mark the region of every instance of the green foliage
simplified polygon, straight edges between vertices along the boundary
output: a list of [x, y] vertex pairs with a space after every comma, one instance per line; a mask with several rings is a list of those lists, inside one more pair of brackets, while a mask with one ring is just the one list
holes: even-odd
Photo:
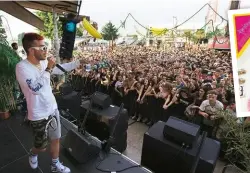
[[83, 35], [84, 30], [85, 30], [81, 24], [79, 24], [76, 30], [76, 36], [80, 37], [84, 36]]
[[203, 29], [199, 29], [195, 32], [193, 33], [190, 34], [192, 35], [188, 34], [188, 36], [191, 38], [189, 39], [195, 43], [198, 43], [199, 41], [200, 40], [205, 38], [205, 30]]
[[0, 18], [0, 43], [3, 43], [7, 45], [8, 44], [6, 40], [7, 38], [7, 36], [5, 30], [3, 26], [3, 23], [1, 17]]
[[[36, 13], [36, 14], [40, 19], [44, 21], [45, 29], [44, 31], [40, 30], [39, 29], [39, 34], [52, 40], [53, 40], [54, 33], [53, 32], [54, 28], [53, 19], [53, 14], [49, 12], [45, 12], [39, 11], [37, 12]], [[60, 22], [58, 20], [58, 34], [59, 38], [61, 38], [63, 30], [62, 31], [62, 26]]]
[[208, 39], [212, 38], [216, 35], [217, 36], [224, 36], [224, 31], [221, 29], [216, 28], [214, 31], [213, 33], [213, 31], [206, 33], [206, 38]]
[[15, 108], [14, 89], [14, 88], [16, 84], [15, 71], [15, 67], [16, 65], [19, 61], [19, 57], [13, 49], [7, 45], [0, 43], [0, 84], [1, 82], [0, 89], [0, 111], [11, 110]]
[[195, 33], [195, 37], [198, 37], [196, 38], [201, 39], [205, 38], [205, 30], [203, 29], [198, 29]]
[[111, 41], [109, 40], [114, 40], [118, 38], [119, 34], [118, 33], [118, 29], [110, 22], [109, 22], [103, 27], [102, 31], [102, 35], [104, 39], [105, 40], [107, 40]]
[[222, 149], [225, 153], [225, 158], [232, 164], [236, 165], [240, 168], [241, 168], [243, 173], [244, 172], [249, 173], [250, 171], [250, 125], [246, 123], [238, 123], [236, 117], [232, 116], [230, 112], [228, 111], [222, 111], [218, 114], [224, 119], [220, 127], [218, 134], [217, 132], [217, 137], [221, 142]]
[[183, 37], [186, 38], [187, 41], [191, 41], [193, 37], [193, 34], [191, 30], [186, 30], [185, 32], [184, 30]]

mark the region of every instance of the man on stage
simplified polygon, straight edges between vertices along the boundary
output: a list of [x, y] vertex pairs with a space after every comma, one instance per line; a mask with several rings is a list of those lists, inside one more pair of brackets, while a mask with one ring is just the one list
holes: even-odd
[[[50, 57], [47, 61], [47, 48], [45, 45], [43, 37], [35, 33], [28, 33], [24, 35], [22, 41], [23, 47], [27, 54], [27, 59], [23, 60], [17, 64], [16, 69], [16, 76], [22, 91], [26, 99], [27, 103], [28, 114], [28, 118], [31, 122], [31, 126], [33, 131], [34, 137], [34, 142], [33, 147], [30, 151], [29, 162], [31, 168], [36, 169], [38, 166], [38, 153], [42, 152], [46, 150], [48, 144], [48, 140], [50, 140], [50, 151], [52, 159], [51, 172], [56, 173], [70, 173], [70, 169], [63, 165], [59, 161], [59, 152], [61, 132], [60, 116], [58, 110], [57, 104], [50, 85], [50, 78], [51, 74], [62, 74], [64, 73], [55, 66], [55, 59]], [[70, 71], [78, 67], [78, 66], [84, 62], [80, 60], [60, 65], [66, 70]]]

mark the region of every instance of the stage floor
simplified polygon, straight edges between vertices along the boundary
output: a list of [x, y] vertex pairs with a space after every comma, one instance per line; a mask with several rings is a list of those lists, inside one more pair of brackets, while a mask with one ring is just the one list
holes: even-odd
[[[32, 133], [29, 127], [20, 124], [23, 122], [23, 116], [12, 116], [9, 120], [1, 121], [0, 122], [0, 173], [22, 173], [20, 172], [30, 173], [34, 172], [41, 173], [45, 173], [50, 172], [50, 164], [51, 160], [48, 152], [43, 153], [39, 155], [39, 169], [35, 171], [31, 169], [28, 163], [28, 152], [32, 145]], [[140, 163], [143, 137], [144, 133], [148, 130], [147, 126], [143, 124], [138, 122], [134, 123], [130, 119], [129, 123], [133, 123], [128, 128], [128, 137], [127, 141], [128, 143], [127, 150], [123, 154], [138, 163]], [[62, 150], [60, 160], [66, 165], [70, 167], [73, 173], [87, 172], [89, 173], [93, 172], [85, 168], [80, 168], [75, 165], [66, 157], [64, 152]], [[63, 126], [62, 127], [62, 142], [66, 134], [69, 129], [73, 128], [71, 125], [62, 119]], [[218, 161], [214, 173], [221, 173], [222, 170], [225, 163], [219, 160]], [[235, 170], [228, 171], [225, 173], [237, 173], [237, 171]]]
[[[32, 170], [29, 165], [28, 160], [28, 152], [32, 146], [32, 133], [30, 128], [26, 125], [22, 125], [23, 117], [16, 115], [5, 121], [0, 121], [0, 173], [50, 173], [50, 167], [51, 159], [48, 151], [43, 153], [39, 154], [39, 168], [36, 170]], [[98, 157], [95, 159], [91, 160], [85, 164], [80, 165], [75, 163], [67, 154], [63, 148], [63, 141], [68, 130], [76, 128], [74, 126], [62, 118], [61, 117], [62, 130], [62, 134], [60, 156], [60, 161], [62, 162], [70, 168], [72, 173], [84, 173], [82, 172], [91, 173], [98, 173], [102, 171], [96, 171], [96, 165], [100, 162], [100, 158]], [[100, 168], [103, 169], [119, 170], [134, 166], [138, 164], [129, 159], [118, 154], [111, 154], [105, 158], [108, 158], [100, 164]], [[142, 173], [149, 173], [149, 171], [144, 170], [146, 169], [136, 167], [122, 172], [127, 173], [131, 173], [135, 172]]]

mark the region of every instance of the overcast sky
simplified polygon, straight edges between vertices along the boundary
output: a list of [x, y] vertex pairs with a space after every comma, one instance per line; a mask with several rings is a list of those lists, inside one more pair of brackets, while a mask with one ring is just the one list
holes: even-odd
[[[173, 27], [173, 16], [177, 16], [177, 22], [180, 23], [185, 20], [192, 15], [202, 7], [206, 3], [210, 0], [83, 0], [81, 9], [80, 14], [90, 16], [92, 20], [97, 22], [99, 26], [99, 31], [109, 20], [117, 26], [125, 19], [128, 13], [131, 13], [141, 24], [145, 26], [160, 27], [165, 27], [169, 28]], [[29, 32], [37, 30], [30, 25], [23, 22], [5, 13], [0, 13], [5, 15], [9, 23], [12, 34], [14, 38], [17, 38], [17, 35], [22, 32]], [[208, 12], [208, 7], [205, 7], [201, 12], [197, 14], [194, 18], [181, 27], [186, 28], [192, 29], [202, 27], [205, 23], [205, 18]], [[139, 26], [130, 16], [126, 23], [126, 29], [121, 29], [119, 32], [122, 34], [135, 34], [137, 29], [140, 33], [145, 33], [145, 29]], [[218, 13], [227, 19], [227, 11], [231, 0], [218, 0]], [[241, 8], [250, 7], [250, 0], [241, 0]], [[221, 19], [218, 17], [217, 22]]]

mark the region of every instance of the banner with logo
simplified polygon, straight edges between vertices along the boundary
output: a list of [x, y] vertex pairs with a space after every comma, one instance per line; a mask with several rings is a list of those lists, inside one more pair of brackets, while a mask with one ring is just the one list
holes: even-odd
[[229, 25], [231, 49], [232, 60], [234, 80], [235, 93], [236, 103], [237, 117], [250, 117], [250, 9], [241, 9], [239, 10], [230, 10], [228, 13]]

